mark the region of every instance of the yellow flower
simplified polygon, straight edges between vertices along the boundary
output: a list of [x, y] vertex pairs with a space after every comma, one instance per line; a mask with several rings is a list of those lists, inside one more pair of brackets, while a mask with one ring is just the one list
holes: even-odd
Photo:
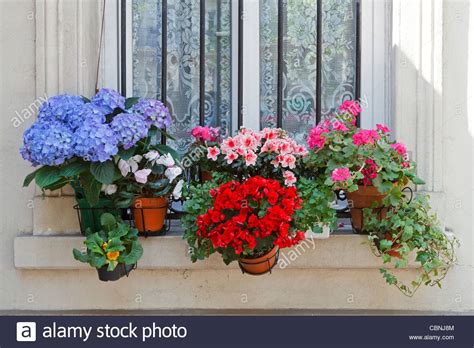
[[108, 243], [104, 242], [102, 245], [102, 249], [105, 251], [107, 249]]
[[116, 261], [118, 258], [120, 254], [120, 252], [118, 251], [111, 251], [113, 252], [108, 252], [107, 255], [107, 259], [110, 261]]

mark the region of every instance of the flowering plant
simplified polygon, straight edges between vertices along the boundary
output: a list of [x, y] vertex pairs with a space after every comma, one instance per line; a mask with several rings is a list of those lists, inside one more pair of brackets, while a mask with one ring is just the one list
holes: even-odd
[[374, 130], [359, 129], [356, 125], [356, 119], [360, 112], [360, 105], [353, 101], [346, 101], [340, 107], [340, 113], [331, 120], [324, 120], [311, 130], [308, 139], [308, 144], [311, 150], [305, 161], [306, 166], [315, 173], [327, 177], [325, 184], [335, 189], [345, 188], [350, 192], [357, 190], [359, 186], [375, 186], [382, 193], [388, 193], [387, 199], [392, 204], [398, 203], [402, 196], [401, 187], [410, 180], [415, 184], [425, 183], [415, 175], [415, 164], [409, 159], [406, 147], [401, 143], [390, 140], [390, 128], [379, 124]]
[[122, 176], [112, 185], [108, 185], [112, 188], [111, 194], [114, 194], [116, 208], [123, 208], [130, 207], [136, 197], [144, 197], [149, 198], [166, 196], [171, 194], [175, 200], [181, 198], [181, 192], [184, 182], [181, 178], [183, 171], [176, 159], [171, 153], [166, 153], [162, 150], [167, 148], [163, 145], [149, 146], [146, 143], [130, 157], [120, 158], [118, 161], [118, 167]]
[[[304, 237], [304, 233], [297, 230], [293, 217], [296, 211], [300, 209], [301, 202], [295, 187], [284, 187], [278, 181], [255, 176], [241, 182], [232, 181], [222, 185], [215, 189], [211, 189], [209, 193], [212, 198], [202, 199], [213, 205], [204, 213], [194, 217], [197, 228], [186, 231], [185, 237], [191, 247], [191, 257], [194, 262], [199, 258], [205, 257], [216, 251], [221, 254], [226, 264], [241, 258], [261, 256], [276, 246], [281, 248], [290, 247], [299, 243]], [[194, 207], [195, 202], [186, 201], [186, 207]]]
[[61, 95], [50, 98], [40, 107], [37, 120], [24, 134], [23, 146], [20, 151], [24, 159], [29, 161], [34, 166], [43, 166], [26, 177], [23, 186], [28, 186], [34, 179], [42, 190], [57, 190], [70, 182], [75, 189], [78, 197], [84, 196], [91, 205], [95, 205], [99, 200], [101, 190], [110, 193], [114, 190], [112, 183], [121, 176], [117, 165], [121, 159], [130, 157], [139, 143], [145, 141], [153, 145], [157, 144], [157, 134], [170, 125], [170, 115], [166, 107], [158, 100], [141, 100], [137, 98], [126, 99], [114, 90], [103, 88], [90, 100], [79, 96], [69, 95]]
[[422, 265], [418, 270], [418, 277], [407, 285], [385, 267], [380, 270], [387, 283], [396, 286], [401, 292], [411, 298], [421, 285], [437, 286], [441, 287], [441, 282], [456, 260], [454, 249], [459, 243], [456, 238], [452, 238], [445, 234], [435, 215], [431, 213], [427, 195], [419, 195], [409, 204], [404, 202], [400, 205], [395, 207], [388, 212], [386, 218], [382, 220], [378, 219], [375, 214], [365, 214], [367, 218], [366, 225], [369, 230], [373, 231], [369, 237], [374, 254], [382, 258], [384, 263], [394, 263], [396, 269], [407, 267], [411, 253], [416, 253], [415, 261]]
[[127, 265], [134, 265], [143, 256], [143, 249], [138, 239], [138, 231], [128, 225], [118, 221], [111, 213], [103, 213], [100, 219], [102, 227], [101, 231], [94, 233], [87, 232], [84, 243], [87, 248], [86, 254], [77, 249], [73, 249], [73, 255], [75, 259], [81, 262], [88, 263], [93, 267], [98, 269], [106, 265], [108, 271], [113, 271], [119, 263]]
[[204, 162], [206, 167], [218, 172], [225, 172], [233, 175], [235, 179], [241, 181], [256, 175], [268, 178], [274, 178], [279, 180], [289, 186], [293, 186], [297, 180], [295, 173], [298, 162], [307, 154], [307, 150], [302, 146], [298, 144], [282, 129], [274, 129], [266, 128], [259, 132], [255, 132], [250, 129], [241, 128], [236, 136], [226, 138], [221, 142], [217, 142], [205, 143], [205, 152], [201, 162]]

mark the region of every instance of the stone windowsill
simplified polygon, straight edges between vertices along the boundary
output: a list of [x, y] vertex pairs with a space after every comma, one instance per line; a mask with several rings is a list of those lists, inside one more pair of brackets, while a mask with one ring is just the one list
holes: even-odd
[[[383, 265], [381, 259], [374, 256], [367, 243], [367, 236], [350, 234], [335, 234], [327, 239], [307, 239], [295, 248], [283, 250], [280, 255], [281, 265], [288, 263], [287, 268], [294, 269], [377, 269]], [[84, 237], [80, 235], [68, 235], [60, 236], [56, 235], [44, 236], [22, 235], [15, 238], [14, 243], [14, 264], [17, 269], [32, 270], [62, 270], [89, 269], [89, 265], [78, 262], [72, 257], [72, 248], [82, 248]], [[171, 232], [165, 236], [159, 237], [140, 238], [144, 249], [144, 254], [138, 265], [139, 269], [154, 270], [213, 270], [239, 267], [236, 263], [226, 266], [218, 255], [212, 255], [209, 259], [195, 263], [191, 262], [187, 253], [188, 247], [180, 232]]]

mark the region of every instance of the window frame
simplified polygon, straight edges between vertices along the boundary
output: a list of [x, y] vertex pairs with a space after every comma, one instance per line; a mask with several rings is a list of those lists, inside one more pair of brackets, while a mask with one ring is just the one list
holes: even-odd
[[[393, 78], [391, 65], [392, 45], [392, 6], [390, 0], [356, 0], [357, 11], [356, 26], [356, 57], [356, 82], [355, 95], [363, 107], [359, 123], [364, 128], [371, 128], [377, 123], [383, 123], [391, 126]], [[244, 18], [249, 7], [254, 6], [254, 11], [248, 12], [255, 14], [259, 0], [232, 0], [232, 55], [238, 59], [232, 59], [232, 94], [233, 98], [232, 109], [232, 125], [234, 130], [243, 126], [255, 129], [260, 129], [260, 119], [250, 115], [261, 115], [253, 110], [259, 103], [259, 89], [246, 76], [253, 76], [254, 71], [246, 72], [246, 66], [252, 66], [244, 63], [250, 58], [244, 52], [250, 50], [248, 36], [259, 37], [254, 31], [248, 30], [251, 26], [244, 24]], [[130, 67], [132, 50], [131, 29], [131, 14], [132, 0], [106, 1], [106, 18], [105, 25], [101, 81], [102, 85], [118, 89], [126, 96], [131, 89], [132, 73]], [[321, 99], [321, 82], [318, 76], [317, 89], [317, 108], [320, 115]], [[322, 6], [322, 0], [315, 0], [317, 6]], [[278, 121], [280, 125], [282, 113], [278, 112]], [[278, 0], [280, 7], [286, 0]], [[280, 96], [278, 104], [280, 109], [282, 101]], [[201, 11], [206, 8], [201, 1]], [[321, 30], [318, 20], [318, 35]], [[255, 51], [251, 58], [255, 62]], [[165, 29], [166, 21], [162, 21]], [[318, 72], [322, 68], [318, 64]], [[163, 80], [162, 87], [167, 82]], [[318, 48], [322, 43], [318, 42]], [[164, 51], [166, 45], [162, 45]], [[383, 88], [379, 88], [382, 83]]]

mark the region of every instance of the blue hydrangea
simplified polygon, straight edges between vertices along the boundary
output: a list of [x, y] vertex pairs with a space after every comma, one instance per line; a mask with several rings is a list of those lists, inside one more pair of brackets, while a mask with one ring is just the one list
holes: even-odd
[[112, 89], [102, 88], [91, 100], [92, 103], [102, 109], [105, 114], [109, 114], [113, 112], [117, 108], [121, 108], [119, 109], [125, 110], [125, 98], [116, 91]]
[[76, 114], [70, 117], [70, 121], [69, 124], [73, 131], [79, 127], [85, 122], [106, 123], [106, 116], [102, 109], [98, 107], [91, 103], [85, 103], [82, 107], [78, 109]]
[[161, 101], [152, 99], [143, 99], [133, 106], [132, 111], [140, 114], [144, 116], [145, 120], [150, 126], [153, 125], [160, 129], [168, 128], [171, 123], [171, 117], [170, 113], [168, 109]]
[[114, 155], [118, 153], [118, 140], [110, 126], [107, 124], [98, 123], [90, 120], [84, 122], [74, 133], [74, 153], [75, 155], [83, 158], [88, 161], [97, 162], [97, 161], [104, 162], [110, 159]]
[[57, 121], [53, 121], [47, 122], [43, 121], [39, 122], [37, 120], [24, 134], [24, 145], [20, 150], [22, 157], [26, 160], [30, 161], [34, 166], [39, 165], [57, 166], [74, 156], [73, 145], [73, 133], [67, 126]]
[[132, 147], [140, 140], [147, 136], [149, 127], [142, 116], [137, 114], [122, 113], [114, 117], [110, 125], [114, 132], [119, 142], [119, 145], [123, 145], [124, 149], [128, 149]]
[[82, 97], [74, 95], [63, 94], [63, 95], [54, 96], [50, 98], [39, 108], [38, 119], [41, 122], [60, 122], [71, 127], [77, 124], [77, 120], [78, 114], [85, 103]]

